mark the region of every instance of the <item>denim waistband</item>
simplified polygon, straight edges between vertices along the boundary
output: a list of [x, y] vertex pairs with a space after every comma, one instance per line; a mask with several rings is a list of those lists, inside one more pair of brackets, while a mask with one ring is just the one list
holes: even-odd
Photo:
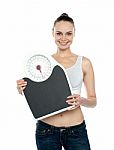
[[67, 127], [63, 126], [59, 127], [48, 124], [40, 120], [37, 122], [37, 125], [42, 126], [46, 128], [60, 129], [75, 129], [73, 128], [78, 129], [84, 126], [85, 126], [85, 120], [83, 120], [83, 122], [79, 124], [73, 126], [69, 126]]

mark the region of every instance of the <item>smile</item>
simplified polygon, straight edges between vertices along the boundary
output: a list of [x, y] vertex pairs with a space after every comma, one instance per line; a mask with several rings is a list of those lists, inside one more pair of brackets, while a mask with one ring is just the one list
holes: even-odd
[[68, 44], [68, 42], [60, 42], [59, 41], [60, 45], [64, 46]]

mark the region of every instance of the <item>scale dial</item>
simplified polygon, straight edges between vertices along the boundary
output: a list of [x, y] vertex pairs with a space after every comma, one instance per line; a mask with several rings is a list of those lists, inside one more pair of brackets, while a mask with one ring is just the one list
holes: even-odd
[[48, 79], [52, 72], [51, 63], [49, 59], [47, 59], [49, 58], [43, 55], [39, 54], [37, 55], [35, 55], [29, 58], [27, 62], [26, 69], [27, 77], [34, 81], [39, 82], [40, 82], [44, 81]]

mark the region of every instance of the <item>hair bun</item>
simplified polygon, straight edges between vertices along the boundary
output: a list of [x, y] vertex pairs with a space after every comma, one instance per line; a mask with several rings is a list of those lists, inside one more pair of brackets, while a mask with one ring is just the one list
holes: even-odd
[[64, 13], [60, 15], [63, 17], [68, 17], [68, 14]]

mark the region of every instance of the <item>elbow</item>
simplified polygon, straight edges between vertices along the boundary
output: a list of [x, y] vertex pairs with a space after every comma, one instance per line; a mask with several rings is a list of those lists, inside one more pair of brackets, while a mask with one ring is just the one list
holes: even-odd
[[97, 103], [97, 100], [95, 96], [92, 96], [87, 98], [88, 102], [88, 106], [92, 108], [96, 107]]
[[92, 108], [93, 108], [97, 106], [97, 99], [95, 97], [93, 101]]

